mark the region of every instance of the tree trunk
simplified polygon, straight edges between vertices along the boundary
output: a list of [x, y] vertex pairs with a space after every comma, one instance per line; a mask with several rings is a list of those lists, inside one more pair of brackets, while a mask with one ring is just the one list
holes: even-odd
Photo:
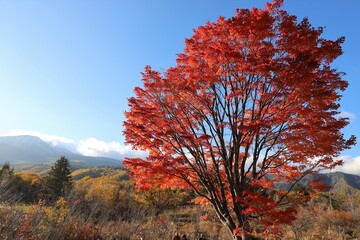
[[233, 237], [233, 240], [255, 240], [259, 238], [257, 238], [252, 236], [245, 233], [246, 232], [244, 228], [241, 235], [242, 236], [237, 236], [233, 235], [233, 231], [230, 231]]
[[243, 236], [233, 236], [233, 240], [254, 240], [258, 239], [258, 238], [243, 234], [241, 235]]
[[[235, 236], [233, 232], [234, 229], [228, 228], [232, 236], [233, 240], [246, 240], [247, 239], [244, 232], [243, 234], [242, 232], [241, 236]], [[251, 239], [250, 237], [249, 239]]]

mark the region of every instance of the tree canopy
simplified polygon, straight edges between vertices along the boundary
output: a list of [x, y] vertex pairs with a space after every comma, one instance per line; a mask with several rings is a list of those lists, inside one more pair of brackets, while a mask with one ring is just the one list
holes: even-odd
[[[321, 37], [324, 28], [313, 28], [306, 17], [300, 21], [294, 16], [281, 9], [282, 1], [276, 0], [271, 4], [267, 2], [266, 9], [239, 9], [234, 17], [227, 19], [220, 17], [216, 23], [209, 22], [195, 30], [192, 37], [185, 40], [186, 46], [183, 53], [178, 54], [177, 65], [162, 73], [146, 66], [142, 75], [143, 87], [134, 88], [136, 96], [128, 99], [130, 110], [125, 113], [127, 119], [124, 123], [126, 141], [135, 148], [149, 153], [146, 159], [129, 158], [124, 161], [126, 167], [131, 173], [139, 188], [149, 189], [153, 186], [192, 188], [199, 197], [199, 201], [213, 206], [221, 222], [228, 227], [236, 239], [245, 239], [252, 231], [251, 224], [256, 221], [264, 226], [265, 234], [276, 234], [283, 223], [291, 223], [295, 218], [298, 200], [307, 196], [290, 193], [292, 189], [305, 175], [324, 169], [331, 169], [343, 162], [337, 158], [341, 151], [355, 144], [355, 136], [346, 140], [340, 130], [348, 124], [348, 119], [339, 117], [339, 101], [348, 84], [341, 73], [331, 67], [331, 63], [342, 54], [343, 37], [335, 40], [328, 40]], [[278, 182], [289, 183], [289, 189], [276, 189]]]

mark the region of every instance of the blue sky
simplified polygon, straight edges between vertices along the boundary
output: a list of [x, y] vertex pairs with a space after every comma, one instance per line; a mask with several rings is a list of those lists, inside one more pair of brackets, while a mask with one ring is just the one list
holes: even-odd
[[[52, 1], [46, 0], [20, 1], [0, 1], [0, 135], [30, 134], [37, 135], [54, 144], [67, 144], [85, 154], [115, 156], [120, 151], [127, 152], [130, 148], [124, 148], [122, 130], [123, 113], [127, 108], [127, 98], [132, 96], [133, 87], [141, 85], [140, 74], [146, 64], [161, 70], [175, 64], [176, 54], [182, 52], [184, 45], [184, 39], [192, 35], [192, 29], [204, 24], [207, 20], [214, 21], [221, 15], [227, 17], [233, 16], [236, 8], [263, 7], [266, 0], [195, 0], [172, 1], [166, 0], [120, 0], [114, 1], [75, 0]], [[347, 73], [346, 78], [350, 84], [341, 102], [341, 110], [351, 118], [351, 125], [344, 130], [345, 135], [354, 134], [360, 136], [360, 98], [359, 89], [360, 65], [359, 54], [360, 32], [357, 25], [360, 21], [360, 0], [305, 0], [299, 1], [285, 0], [284, 9], [301, 18], [307, 16], [314, 26], [325, 26], [324, 38], [334, 39], [345, 35], [344, 55], [332, 65], [339, 70]], [[349, 170], [355, 166], [360, 174], [360, 145], [343, 153], [350, 165]]]

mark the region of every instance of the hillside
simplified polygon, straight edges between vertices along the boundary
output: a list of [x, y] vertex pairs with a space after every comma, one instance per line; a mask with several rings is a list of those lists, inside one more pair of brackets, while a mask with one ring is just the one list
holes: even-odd
[[115, 167], [95, 167], [91, 168], [87, 168], [79, 169], [75, 171], [71, 174], [74, 180], [78, 180], [82, 179], [86, 177], [95, 178], [97, 178], [105, 176], [110, 176], [114, 177], [119, 180], [129, 180], [130, 178], [129, 176], [123, 168]]
[[[321, 178], [321, 182], [331, 187], [330, 191], [335, 193], [346, 194], [360, 194], [360, 175], [354, 175], [341, 172], [335, 172], [333, 173], [327, 173], [315, 175], [309, 175], [300, 183], [304, 186], [308, 186], [310, 181]], [[86, 177], [95, 178], [106, 176], [116, 176], [120, 180], [129, 180], [129, 176], [122, 167], [94, 167], [90, 168], [84, 168], [76, 170], [72, 173], [73, 179], [78, 180]], [[278, 186], [286, 188], [286, 185], [280, 185]]]
[[99, 166], [115, 166], [119, 167], [122, 166], [121, 161], [104, 157], [97, 157], [85, 156], [72, 152], [68, 150], [54, 147], [37, 137], [31, 136], [8, 136], [4, 137], [0, 137], [0, 164], [4, 164], [6, 162], [10, 162], [17, 169], [28, 170], [32, 171], [32, 169], [25, 169], [30, 168], [34, 165], [38, 166], [42, 171], [47, 169], [51, 165], [61, 156], [67, 157], [74, 168], [85, 168]]
[[[341, 172], [334, 172], [330, 173], [324, 173], [308, 175], [303, 179], [299, 182], [303, 186], [309, 186], [310, 181], [317, 180], [321, 180], [319, 182], [331, 187], [329, 191], [334, 193], [345, 194], [360, 194], [360, 176], [358, 175], [349, 174]], [[286, 183], [279, 183], [278, 187], [287, 189], [291, 186]]]
[[322, 179], [321, 182], [327, 185], [333, 187], [329, 190], [332, 192], [346, 194], [359, 194], [360, 192], [360, 176], [358, 175], [349, 174], [341, 172], [335, 172], [331, 173], [326, 173], [320, 174], [315, 178], [319, 178]]

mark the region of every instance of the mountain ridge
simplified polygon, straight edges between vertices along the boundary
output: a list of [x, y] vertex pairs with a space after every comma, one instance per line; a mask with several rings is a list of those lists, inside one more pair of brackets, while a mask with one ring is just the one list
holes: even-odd
[[338, 172], [322, 173], [318, 174], [315, 178], [321, 179], [321, 182], [327, 185], [333, 187], [329, 190], [332, 192], [347, 194], [360, 193], [360, 176], [358, 175], [345, 173], [337, 171]]
[[120, 160], [104, 157], [85, 156], [77, 153], [71, 152], [70, 150], [53, 146], [46, 142], [35, 136], [23, 135], [19, 136], [0, 136], [0, 164], [4, 164], [5, 162], [9, 162], [16, 167], [20, 165], [24, 166], [44, 164], [52, 164], [63, 155], [69, 159], [70, 163], [82, 167], [111, 166], [122, 166], [122, 162]]
[[[45, 172], [58, 159], [62, 156], [67, 157], [74, 169], [105, 166], [114, 167], [123, 167], [122, 162], [111, 158], [86, 156], [75, 153], [67, 149], [51, 145], [48, 143], [35, 136], [24, 135], [20, 136], [0, 136], [0, 164], [8, 162], [17, 169], [33, 171], [35, 169], [39, 172]], [[320, 173], [316, 175], [308, 175], [300, 182], [302, 185], [307, 186], [309, 182], [315, 179], [321, 179], [321, 182], [332, 187], [329, 191], [344, 193], [360, 193], [360, 176], [341, 172], [332, 172], [330, 173]]]

